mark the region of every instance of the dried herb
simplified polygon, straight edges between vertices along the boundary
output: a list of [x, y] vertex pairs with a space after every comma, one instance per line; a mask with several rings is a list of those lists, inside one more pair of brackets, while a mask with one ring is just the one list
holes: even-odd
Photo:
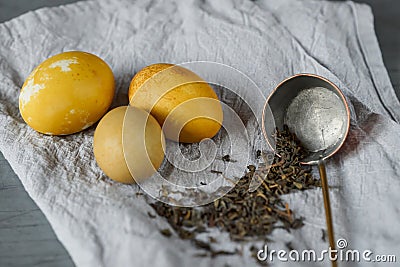
[[235, 160], [231, 159], [230, 155], [226, 155], [222, 157], [222, 160], [225, 162], [238, 162]]
[[[303, 226], [303, 218], [294, 216], [287, 203], [283, 203], [280, 196], [292, 192], [320, 186], [320, 182], [312, 177], [311, 169], [300, 165], [301, 159], [307, 156], [307, 152], [301, 145], [294, 134], [290, 133], [288, 127], [285, 126], [282, 131], [277, 130], [275, 134], [276, 142], [276, 150], [279, 156], [275, 156], [272, 165], [262, 164], [256, 168], [253, 164], [247, 167], [248, 171], [226, 195], [205, 206], [195, 208], [177, 207], [171, 206], [162, 202], [157, 202], [150, 204], [158, 215], [166, 218], [172, 228], [180, 238], [191, 240], [194, 245], [206, 252], [195, 256], [214, 256], [236, 254], [240, 252], [214, 250], [213, 245], [218, 241], [209, 237], [209, 242], [200, 241], [196, 238], [198, 233], [205, 233], [207, 229], [216, 227], [221, 231], [227, 232], [233, 241], [244, 241], [267, 240], [267, 236], [276, 228], [282, 228], [289, 231]], [[255, 178], [259, 180], [261, 184], [258, 188], [249, 191], [250, 182]], [[263, 152], [257, 150], [256, 157], [264, 157], [264, 162], [268, 162], [267, 157]], [[228, 162], [233, 162], [229, 155], [224, 155], [221, 160]], [[163, 230], [162, 234], [169, 236], [170, 232]], [[221, 172], [212, 170], [212, 173], [222, 174]], [[255, 255], [254, 251], [250, 251]]]
[[156, 218], [156, 215], [153, 214], [149, 212], [147, 213], [149, 217], [153, 219]]
[[322, 241], [326, 242], [327, 233], [325, 229], [321, 229], [322, 235], [321, 234], [321, 239]]
[[168, 237], [169, 237], [173, 234], [172, 233], [169, 229], [162, 229], [161, 231], [160, 229], [160, 233], [165, 236]]

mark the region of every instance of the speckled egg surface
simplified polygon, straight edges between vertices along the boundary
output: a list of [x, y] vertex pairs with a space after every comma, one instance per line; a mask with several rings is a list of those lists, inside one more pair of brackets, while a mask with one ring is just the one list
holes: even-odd
[[19, 99], [19, 106], [20, 112], [25, 122], [36, 131], [50, 135], [65, 135], [75, 133], [83, 130], [89, 127], [100, 119], [107, 111], [113, 99], [115, 88], [114, 77], [111, 69], [103, 60], [93, 54], [77, 51], [71, 51], [58, 54], [45, 60], [34, 69], [28, 77], [22, 87]]

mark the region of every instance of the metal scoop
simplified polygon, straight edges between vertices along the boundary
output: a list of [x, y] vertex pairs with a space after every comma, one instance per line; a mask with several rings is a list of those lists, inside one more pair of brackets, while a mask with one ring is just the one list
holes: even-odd
[[[322, 187], [328, 235], [331, 249], [335, 250], [335, 243], [326, 173], [324, 161], [337, 152], [344, 142], [349, 130], [350, 122], [350, 113], [348, 105], [343, 94], [338, 87], [328, 80], [322, 77], [312, 74], [298, 74], [287, 79], [280, 83], [270, 95], [264, 107], [262, 125], [264, 136], [271, 147], [275, 148], [275, 141], [268, 123], [270, 120], [267, 115], [271, 109], [275, 122], [275, 126], [282, 130], [284, 124], [286, 124], [291, 132], [295, 133], [297, 137], [304, 147], [311, 152], [309, 156], [302, 160], [302, 164], [318, 164]], [[332, 261], [332, 266], [337, 266], [336, 261]]]

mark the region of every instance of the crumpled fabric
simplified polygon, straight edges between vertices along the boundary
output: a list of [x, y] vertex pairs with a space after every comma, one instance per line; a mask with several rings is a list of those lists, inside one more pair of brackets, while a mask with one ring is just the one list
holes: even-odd
[[[83, 50], [100, 56], [112, 67], [116, 80], [117, 93], [113, 106], [127, 104], [127, 91], [130, 80], [136, 72], [147, 65], [158, 62], [177, 63], [195, 61], [211, 61], [226, 64], [241, 71], [256, 83], [266, 97], [280, 81], [296, 73], [313, 73], [326, 77], [337, 85], [349, 99], [352, 125], [347, 139], [341, 150], [326, 163], [331, 192], [331, 202], [336, 238], [346, 238], [348, 248], [361, 250], [368, 249], [377, 254], [397, 254], [400, 250], [399, 208], [400, 196], [400, 152], [400, 106], [384, 66], [373, 26], [372, 12], [368, 6], [349, 2], [270, 0], [249, 1], [245, 0], [197, 1], [160, 1], [99, 0], [79, 2], [74, 4], [30, 12], [0, 25], [0, 149], [22, 182], [26, 190], [46, 216], [54, 230], [77, 266], [219, 266], [251, 266], [257, 264], [247, 251], [240, 255], [201, 258], [192, 256], [200, 251], [190, 243], [173, 236], [167, 239], [157, 230], [169, 227], [163, 218], [151, 219], [147, 213], [153, 211], [143, 196], [137, 195], [138, 186], [121, 185], [106, 179], [96, 163], [92, 151], [94, 127], [77, 134], [63, 137], [42, 135], [29, 128], [21, 118], [18, 108], [18, 95], [25, 79], [35, 66], [52, 55], [68, 50]], [[285, 244], [289, 242], [293, 248], [323, 250], [328, 244], [321, 237], [325, 224], [322, 193], [318, 188], [284, 196], [295, 213], [305, 217], [305, 227], [288, 233], [280, 229], [275, 229], [268, 244], [271, 249], [286, 249]], [[318, 262], [293, 263], [298, 266], [321, 266]], [[366, 266], [363, 261], [346, 263], [350, 266]], [[233, 245], [226, 239], [220, 246], [230, 249]], [[285, 266], [290, 263], [274, 260], [274, 266]]]

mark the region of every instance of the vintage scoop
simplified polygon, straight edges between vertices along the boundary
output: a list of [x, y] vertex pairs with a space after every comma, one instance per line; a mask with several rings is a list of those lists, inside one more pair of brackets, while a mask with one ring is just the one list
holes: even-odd
[[[286, 124], [291, 132], [295, 133], [297, 137], [304, 147], [311, 152], [309, 156], [301, 161], [304, 164], [318, 164], [322, 187], [326, 217], [326, 221], [330, 247], [335, 250], [335, 244], [330, 205], [328, 186], [324, 161], [337, 152], [344, 142], [349, 130], [350, 122], [350, 113], [348, 105], [343, 94], [336, 85], [324, 78], [313, 74], [298, 74], [281, 82], [270, 95], [264, 107], [263, 113], [262, 126], [264, 135], [269, 145], [273, 148], [275, 147], [275, 141], [273, 135], [274, 129], [270, 129], [271, 119], [268, 115], [272, 112], [276, 127], [280, 129]], [[332, 261], [332, 266], [337, 266], [336, 261]]]

